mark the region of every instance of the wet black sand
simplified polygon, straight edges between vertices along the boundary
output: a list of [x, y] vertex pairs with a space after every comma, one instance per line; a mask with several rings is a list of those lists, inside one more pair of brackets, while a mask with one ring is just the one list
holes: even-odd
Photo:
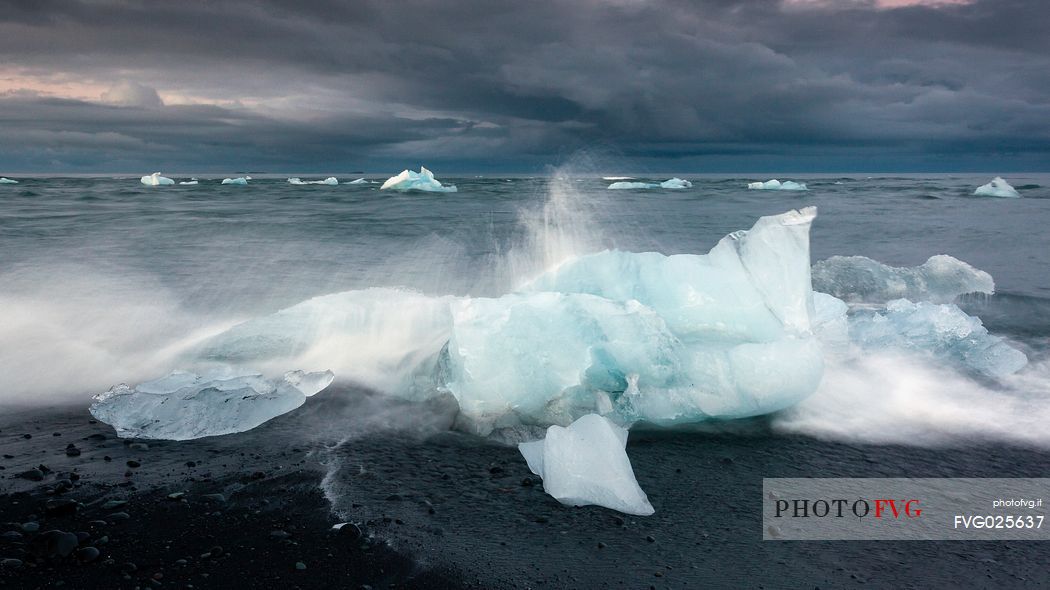
[[[16, 588], [219, 588], [242, 587], [281, 588], [592, 588], [810, 588], [1047, 587], [1050, 583], [1050, 544], [1031, 542], [774, 542], [761, 541], [761, 483], [763, 477], [1038, 477], [1049, 473], [1050, 457], [1044, 451], [986, 443], [950, 449], [852, 445], [770, 434], [760, 421], [733, 432], [632, 432], [628, 450], [638, 479], [657, 511], [652, 517], [630, 517], [597, 507], [566, 508], [547, 496], [514, 447], [449, 430], [454, 414], [445, 404], [399, 404], [359, 390], [335, 387], [310, 400], [306, 406], [246, 433], [187, 442], [123, 441], [81, 407], [2, 411], [0, 420], [0, 586]], [[330, 527], [346, 519], [360, 527], [336, 533]]]

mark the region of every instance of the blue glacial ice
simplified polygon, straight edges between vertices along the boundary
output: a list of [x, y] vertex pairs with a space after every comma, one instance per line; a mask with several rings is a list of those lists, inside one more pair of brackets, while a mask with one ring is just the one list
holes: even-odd
[[153, 174], [141, 177], [140, 182], [145, 185], [152, 186], [161, 186], [174, 185], [175, 183], [173, 179], [162, 176], [160, 172], [155, 172]]
[[[767, 414], [790, 406], [814, 393], [823, 378], [825, 359], [844, 351], [885, 351], [923, 357], [973, 373], [999, 377], [1023, 366], [1026, 358], [953, 306], [895, 301], [882, 308], [851, 309], [841, 298], [812, 290], [808, 231], [817, 211], [808, 208], [759, 219], [752, 229], [727, 235], [706, 256], [606, 251], [568, 259], [501, 297], [431, 296], [398, 289], [364, 289], [316, 297], [276, 313], [244, 322], [200, 344], [187, 361], [259, 367], [272, 373], [288, 367], [334, 370], [343, 380], [412, 400], [451, 395], [459, 404], [458, 426], [482, 434], [523, 424], [563, 426], [594, 412], [624, 427], [640, 422], [667, 425]], [[990, 278], [950, 257], [936, 257], [921, 267], [904, 270], [852, 261], [820, 268], [848, 277], [866, 268], [865, 280], [826, 282], [832, 290], [851, 301], [882, 301], [894, 292], [939, 301], [974, 288], [991, 290]]]
[[226, 185], [247, 185], [249, 180], [251, 180], [251, 176], [243, 176], [245, 177], [227, 178], [222, 180], [221, 184]]
[[[610, 418], [625, 425], [641, 420], [664, 425], [715, 418], [738, 418], [771, 412], [791, 405], [816, 390], [822, 371], [821, 347], [811, 331], [812, 292], [810, 288], [808, 231], [815, 212], [814, 207], [760, 219], [751, 230], [728, 235], [707, 255], [674, 255], [609, 251], [573, 259], [540, 276], [516, 293], [495, 299], [475, 298], [453, 302], [452, 334], [444, 358], [446, 388], [459, 400], [462, 414], [483, 431], [503, 424], [505, 417], [532, 423], [563, 424], [608, 402]], [[636, 379], [636, 387], [628, 389], [629, 377]], [[537, 342], [549, 343], [537, 351]]]
[[890, 301], [883, 310], [856, 310], [849, 319], [849, 335], [852, 342], [863, 349], [897, 351], [910, 355], [923, 355], [987, 377], [1002, 378], [1014, 373], [1026, 366], [1028, 359], [1024, 353], [1008, 345], [1002, 338], [989, 334], [980, 319], [966, 314], [954, 304], [938, 304], [926, 302], [912, 302], [905, 299]]
[[987, 184], [979, 186], [975, 191], [973, 195], [981, 196], [1011, 198], [1020, 198], [1021, 196], [1017, 190], [1001, 177], [996, 177]]
[[946, 255], [931, 256], [923, 265], [915, 267], [892, 267], [863, 256], [834, 256], [816, 263], [812, 269], [813, 289], [852, 303], [883, 303], [900, 298], [938, 303], [950, 303], [960, 295], [972, 293], [994, 294], [995, 288], [994, 280], [989, 274], [953, 257]]
[[165, 377], [131, 387], [122, 384], [95, 396], [90, 412], [97, 419], [112, 426], [120, 437], [177, 440], [185, 440], [245, 431], [301, 406], [306, 399], [327, 387], [335, 377], [330, 371], [307, 373], [300, 371], [287, 372], [281, 379], [266, 379], [259, 374], [238, 372], [225, 368], [202, 374], [175, 371]]
[[334, 186], [339, 184], [339, 183], [336, 177], [329, 177], [322, 180], [308, 181], [304, 181], [297, 177], [287, 178], [287, 182], [292, 185], [323, 185]]
[[799, 183], [792, 181], [786, 181], [782, 182], [776, 179], [772, 179], [764, 182], [752, 182], [748, 184], [748, 189], [759, 190], [774, 190], [797, 191], [806, 191], [808, 189], [805, 183]]
[[548, 427], [545, 438], [532, 442], [520, 443], [518, 447], [532, 472], [542, 478], [545, 491], [563, 504], [571, 506], [599, 505], [627, 514], [646, 516], [655, 512], [646, 495], [638, 484], [625, 448], [628, 436], [627, 430], [596, 414], [586, 414], [565, 428], [555, 425]]
[[18, 184], [18, 181], [4, 177], [0, 177], [0, 184]]
[[399, 174], [386, 180], [380, 188], [380, 190], [393, 190], [408, 191], [412, 190], [432, 192], [457, 192], [457, 187], [453, 185], [444, 185], [435, 179], [433, 173], [424, 167], [421, 167], [419, 173], [408, 170], [404, 170]]
[[614, 182], [607, 187], [608, 189], [617, 190], [648, 189], [662, 188], [667, 189], [683, 189], [693, 187], [690, 181], [677, 178], [672, 178], [660, 183], [630, 182]]

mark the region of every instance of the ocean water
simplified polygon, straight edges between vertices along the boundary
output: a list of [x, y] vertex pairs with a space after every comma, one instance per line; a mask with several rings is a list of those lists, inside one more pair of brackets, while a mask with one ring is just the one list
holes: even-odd
[[1050, 418], [1050, 231], [1050, 175], [1018, 174], [1007, 177], [1024, 198], [1004, 200], [971, 195], [991, 175], [802, 175], [789, 178], [809, 185], [806, 192], [746, 190], [747, 182], [768, 179], [771, 175], [727, 176], [676, 175], [694, 182], [690, 189], [610, 190], [600, 176], [562, 169], [549, 176], [437, 177], [460, 188], [458, 193], [381, 192], [378, 185], [292, 186], [283, 177], [257, 177], [247, 186], [225, 186], [204, 177], [197, 186], [146, 187], [135, 177], [23, 178], [18, 185], [0, 185], [0, 404], [90, 402], [90, 396], [119, 383], [152, 379], [177, 368], [177, 356], [193, 343], [245, 320], [270, 314], [315, 296], [368, 287], [399, 287], [433, 295], [497, 296], [565, 257], [608, 248], [668, 253], [705, 253], [725, 234], [750, 227], [758, 217], [814, 204], [820, 210], [811, 235], [813, 261], [836, 255], [862, 255], [896, 266], [918, 265], [934, 254], [950, 254], [992, 274], [997, 284], [996, 296], [963, 299], [962, 307], [1029, 355], [1029, 367], [1006, 383], [988, 383], [909, 359], [874, 357], [859, 366], [827, 374], [820, 393], [778, 419], [778, 428], [820, 437], [933, 444], [957, 437], [989, 437], [1044, 445], [1050, 441], [1039, 424]]

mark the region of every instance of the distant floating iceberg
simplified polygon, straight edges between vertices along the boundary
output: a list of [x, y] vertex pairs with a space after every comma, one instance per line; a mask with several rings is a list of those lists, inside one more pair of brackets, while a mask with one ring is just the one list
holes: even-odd
[[433, 192], [457, 192], [457, 187], [453, 185], [444, 185], [435, 179], [433, 173], [424, 167], [421, 167], [419, 173], [413, 172], [407, 169], [396, 176], [389, 178], [380, 188], [380, 190], [393, 190], [408, 191], [413, 190]]
[[607, 189], [618, 190], [636, 190], [662, 188], [667, 189], [682, 189], [692, 187], [692, 182], [677, 178], [673, 178], [660, 183], [628, 182], [615, 182], [609, 185]]
[[18, 181], [6, 178], [7, 177], [0, 177], [0, 184], [18, 184]]
[[680, 179], [675, 177], [660, 183], [660, 188], [671, 189], [678, 189], [691, 188], [692, 184], [689, 180]]
[[363, 178], [358, 178], [358, 179], [348, 182], [347, 184], [357, 185], [364, 184], [370, 184], [370, 183], [367, 179]]
[[177, 184], [182, 185], [198, 185], [199, 181], [197, 179], [193, 179], [189, 181], [181, 181]]
[[1020, 198], [1021, 196], [1017, 190], [1001, 177], [995, 177], [992, 181], [975, 189], [974, 195], [981, 196], [1009, 198]]
[[748, 184], [748, 189], [757, 190], [774, 190], [797, 191], [806, 191], [808, 189], [805, 183], [799, 183], [792, 181], [786, 181], [782, 182], [776, 179], [772, 179], [764, 182], [753, 182]]
[[221, 184], [226, 185], [247, 185], [249, 180], [251, 180], [251, 176], [247, 176], [243, 177], [231, 178], [226, 178], [222, 180]]
[[165, 377], [132, 387], [122, 384], [95, 396], [90, 412], [97, 419], [115, 428], [119, 437], [176, 440], [186, 440], [246, 431], [302, 405], [306, 398], [320, 392], [333, 381], [334, 375], [329, 371], [315, 373], [289, 372], [280, 379], [268, 380], [257, 374], [247, 374], [224, 371], [204, 375], [175, 371]]
[[626, 181], [633, 180], [636, 178], [629, 176], [607, 176], [602, 178], [603, 180], [610, 181]]
[[175, 183], [173, 179], [162, 176], [160, 172], [156, 172], [150, 175], [141, 177], [140, 182], [145, 185], [150, 186], [161, 186], [174, 185]]
[[913, 301], [927, 301], [937, 303], [950, 303], [960, 295], [972, 293], [994, 294], [995, 284], [990, 274], [948, 255], [938, 255], [929, 258], [924, 264], [916, 267], [892, 267], [862, 256], [834, 256], [816, 263], [812, 268], [813, 290], [822, 292], [851, 303], [885, 303], [892, 300], [904, 298]]
[[308, 181], [304, 181], [296, 177], [287, 179], [287, 183], [294, 185], [323, 185], [334, 186], [339, 184], [339, 183], [336, 177], [329, 177], [323, 180]]
[[587, 414], [566, 427], [550, 426], [544, 439], [517, 445], [531, 471], [542, 478], [545, 491], [563, 504], [571, 506], [599, 505], [627, 514], [646, 516], [656, 512], [638, 484], [625, 449], [628, 436], [627, 430], [596, 414]]

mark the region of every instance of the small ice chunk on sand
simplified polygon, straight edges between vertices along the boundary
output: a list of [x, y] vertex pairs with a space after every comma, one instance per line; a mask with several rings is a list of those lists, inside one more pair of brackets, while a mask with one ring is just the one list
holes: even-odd
[[568, 427], [550, 426], [544, 439], [517, 445], [525, 458], [531, 471], [542, 478], [545, 491], [560, 502], [571, 506], [598, 505], [628, 514], [650, 515], [655, 512], [646, 495], [638, 484], [625, 449], [629, 431], [597, 414], [588, 414], [578, 419]]
[[124, 383], [96, 396], [89, 410], [95, 418], [113, 427], [120, 437], [175, 440], [186, 440], [246, 431], [302, 405], [306, 399], [327, 387], [335, 378], [331, 371], [308, 373], [292, 371], [277, 379], [266, 379], [261, 374], [241, 373], [225, 369], [201, 375], [180, 371], [171, 372], [168, 376], [131, 387]]

